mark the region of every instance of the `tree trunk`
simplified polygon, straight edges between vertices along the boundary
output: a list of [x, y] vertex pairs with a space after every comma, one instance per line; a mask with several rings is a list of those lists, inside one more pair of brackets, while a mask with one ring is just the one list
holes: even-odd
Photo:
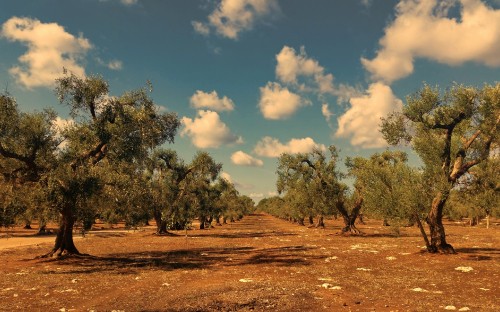
[[223, 224], [227, 224], [227, 217], [225, 216], [223, 216]]
[[302, 226], [306, 225], [304, 223], [304, 218], [302, 217], [297, 219], [297, 223]]
[[433, 200], [431, 210], [428, 215], [426, 220], [430, 230], [430, 238], [431, 236], [430, 246], [427, 248], [429, 252], [433, 253], [440, 252], [448, 254], [452, 253], [456, 253], [454, 249], [451, 245], [446, 242], [446, 236], [442, 220], [443, 209], [447, 199], [447, 196], [443, 196], [443, 193], [438, 193], [436, 197]]
[[38, 235], [43, 235], [47, 234], [46, 225], [44, 224], [40, 224], [37, 234]]
[[64, 207], [61, 213], [62, 216], [60, 225], [57, 234], [54, 247], [48, 254], [44, 255], [44, 257], [51, 257], [54, 253], [58, 252], [56, 256], [60, 256], [64, 254], [71, 255], [80, 255], [80, 253], [74, 244], [73, 239], [73, 228], [75, 221], [74, 215], [73, 214], [72, 207], [68, 205], [69, 206]]
[[222, 226], [221, 222], [220, 221], [220, 216], [217, 216], [215, 219], [217, 227], [218, 226]]
[[356, 228], [355, 223], [356, 220], [358, 216], [363, 203], [363, 198], [359, 197], [356, 201], [354, 206], [350, 214], [348, 212], [346, 208], [345, 209], [345, 204], [343, 200], [339, 200], [336, 205], [337, 209], [342, 216], [344, 221], [344, 228], [340, 231], [343, 233], [351, 232], [357, 234], [361, 232]]
[[312, 225], [314, 224], [313, 216], [310, 215], [309, 218], [309, 224]]
[[205, 225], [206, 219], [203, 215], [203, 217], [199, 217], [200, 226], [199, 227], [200, 230], [205, 229]]
[[31, 224], [27, 222], [23, 228], [24, 229], [32, 229]]
[[322, 227], [320, 228], [325, 228], [324, 219], [323, 215], [320, 215], [318, 218], [317, 225], [316, 223], [316, 228]]
[[471, 217], [470, 222], [469, 220], [469, 225], [471, 226], [475, 226], [479, 224], [479, 219], [481, 219], [477, 216], [475, 217]]
[[154, 212], [154, 218], [156, 225], [156, 227], [157, 229], [155, 234], [158, 235], [163, 235], [168, 234], [167, 228], [167, 224], [166, 220], [163, 220], [162, 215], [160, 210], [155, 209]]

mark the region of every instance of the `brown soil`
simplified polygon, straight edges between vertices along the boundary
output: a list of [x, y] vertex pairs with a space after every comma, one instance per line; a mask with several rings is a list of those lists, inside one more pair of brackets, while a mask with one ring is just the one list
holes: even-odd
[[[259, 311], [442, 311], [467, 308], [471, 311], [500, 311], [500, 225], [493, 223], [491, 228], [464, 226], [450, 221], [447, 225], [448, 240], [457, 249], [458, 255], [436, 255], [423, 252], [423, 242], [416, 228], [402, 228], [400, 238], [393, 235], [390, 227], [381, 227], [382, 221], [370, 220], [359, 228], [365, 235], [347, 237], [336, 235], [341, 225], [338, 221], [326, 220], [326, 229], [309, 228], [291, 224], [264, 214], [246, 216], [242, 221], [205, 230], [176, 231], [173, 236], [153, 236], [154, 227], [144, 228], [140, 231], [95, 231], [75, 241], [79, 250], [92, 256], [61, 259], [34, 259], [50, 250], [52, 243], [39, 241], [32, 245], [0, 249], [0, 311]], [[25, 235], [27, 240], [36, 230], [20, 232], [16, 229], [0, 232], [0, 246], [6, 245], [11, 236]], [[455, 269], [460, 267], [473, 268], [467, 272]]]

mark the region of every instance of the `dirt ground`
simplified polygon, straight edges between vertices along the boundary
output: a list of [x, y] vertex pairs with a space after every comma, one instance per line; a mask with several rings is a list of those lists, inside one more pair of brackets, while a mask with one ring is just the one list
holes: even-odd
[[[423, 242], [416, 228], [402, 228], [400, 237], [396, 237], [390, 227], [382, 227], [380, 221], [368, 220], [367, 224], [358, 226], [364, 235], [347, 237], [336, 235], [341, 225], [339, 221], [326, 220], [326, 230], [294, 225], [264, 214], [254, 214], [234, 223], [206, 230], [177, 231], [171, 236], [153, 236], [154, 227], [147, 227], [137, 231], [126, 231], [122, 229], [93, 231], [75, 242], [80, 251], [93, 256], [61, 259], [34, 259], [39, 255], [46, 253], [52, 247], [54, 236], [33, 241], [32, 231], [16, 229], [0, 232], [0, 311], [448, 311], [500, 311], [500, 226], [494, 222], [488, 230], [485, 226], [471, 227], [451, 222], [447, 224], [448, 241], [456, 247], [458, 255], [433, 255], [422, 252]], [[7, 245], [14, 239], [24, 240], [25, 244], [16, 241], [14, 245]]]

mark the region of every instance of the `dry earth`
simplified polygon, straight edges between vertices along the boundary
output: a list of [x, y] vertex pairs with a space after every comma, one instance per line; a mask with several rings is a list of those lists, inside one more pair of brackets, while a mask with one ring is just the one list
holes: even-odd
[[[448, 240], [457, 248], [458, 255], [432, 255], [421, 251], [423, 243], [416, 228], [404, 228], [400, 237], [395, 237], [387, 227], [382, 227], [380, 221], [372, 220], [359, 227], [365, 234], [360, 236], [340, 236], [335, 234], [341, 228], [339, 221], [327, 220], [325, 230], [293, 225], [265, 214], [246, 216], [242, 221], [206, 230], [192, 230], [185, 232], [175, 232], [173, 236], [154, 236], [152, 226], [138, 231], [95, 231], [75, 241], [80, 251], [93, 256], [61, 259], [34, 259], [50, 249], [54, 236], [33, 241], [32, 232], [18, 230], [0, 231], [0, 311], [277, 311], [448, 311], [500, 311], [500, 235], [500, 226], [495, 222], [490, 229], [464, 226], [454, 223], [447, 223]], [[26, 241], [27, 246], [19, 242], [9, 245], [13, 239]]]

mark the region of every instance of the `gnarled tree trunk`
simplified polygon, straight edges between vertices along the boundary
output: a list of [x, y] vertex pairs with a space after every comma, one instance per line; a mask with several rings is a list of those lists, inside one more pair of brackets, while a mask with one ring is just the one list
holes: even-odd
[[167, 224], [166, 220], [163, 220], [162, 215], [160, 210], [155, 209], [154, 213], [154, 217], [156, 224], [157, 229], [155, 234], [158, 235], [163, 235], [168, 234], [167, 228]]
[[318, 218], [316, 226], [316, 228], [322, 227], [320, 228], [325, 228], [324, 220], [324, 216], [322, 215], [321, 214]]
[[314, 224], [313, 216], [310, 215], [308, 218], [309, 218], [309, 224], [312, 225]]
[[363, 202], [363, 198], [359, 197], [356, 201], [352, 210], [350, 214], [348, 212], [346, 208], [345, 209], [345, 204], [343, 200], [337, 201], [336, 205], [337, 209], [343, 217], [344, 223], [344, 228], [342, 228], [341, 233], [347, 233], [349, 232], [357, 234], [361, 232], [356, 228], [355, 223], [361, 209]]
[[75, 219], [71, 205], [66, 205], [61, 212], [61, 222], [57, 234], [55, 244], [52, 250], [47, 254], [42, 257], [51, 257], [54, 253], [58, 252], [56, 256], [60, 256], [64, 254], [73, 255], [80, 255], [80, 253], [74, 244], [73, 237], [73, 228], [75, 221]]
[[429, 252], [433, 253], [440, 252], [448, 254], [451, 253], [455, 253], [454, 249], [451, 245], [446, 242], [446, 236], [444, 228], [442, 221], [443, 209], [447, 199], [447, 196], [444, 196], [440, 191], [433, 200], [431, 210], [428, 215], [426, 221], [429, 227], [430, 231], [430, 244], [427, 248]]

